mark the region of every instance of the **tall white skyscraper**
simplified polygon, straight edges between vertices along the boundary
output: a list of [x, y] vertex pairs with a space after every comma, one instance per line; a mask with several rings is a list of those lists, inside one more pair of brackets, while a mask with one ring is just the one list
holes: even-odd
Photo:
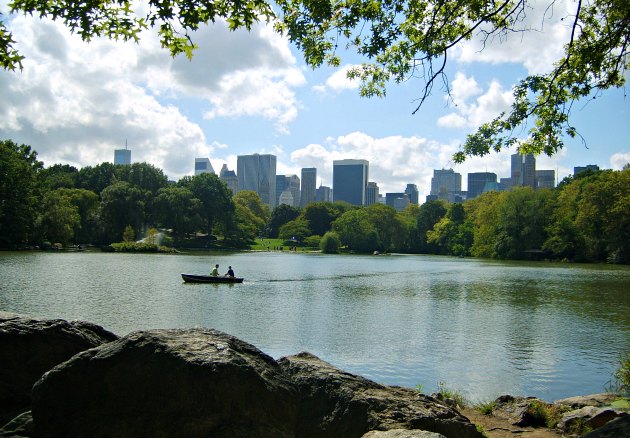
[[276, 156], [269, 154], [261, 155], [257, 154], [247, 155], [237, 156], [237, 167], [238, 191], [247, 190], [251, 190], [256, 192], [260, 197], [262, 202], [270, 205], [273, 209], [276, 205]]

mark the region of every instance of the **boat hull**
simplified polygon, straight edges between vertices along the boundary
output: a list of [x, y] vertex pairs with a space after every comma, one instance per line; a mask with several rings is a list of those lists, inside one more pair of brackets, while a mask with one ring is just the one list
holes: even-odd
[[186, 274], [182, 273], [181, 275], [183, 280], [188, 283], [242, 283], [244, 278], [232, 277], [216, 276], [204, 275]]

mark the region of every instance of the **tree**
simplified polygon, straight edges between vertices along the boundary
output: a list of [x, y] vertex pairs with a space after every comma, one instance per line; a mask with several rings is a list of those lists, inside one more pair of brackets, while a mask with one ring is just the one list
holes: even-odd
[[340, 239], [342, 244], [346, 245], [349, 249], [360, 252], [371, 252], [379, 248], [378, 233], [376, 228], [371, 222], [368, 214], [365, 209], [354, 209], [346, 212], [334, 221], [333, 226], [333, 231], [337, 233]]
[[312, 233], [318, 235], [324, 235], [326, 232], [331, 230], [331, 224], [340, 214], [339, 210], [335, 206], [334, 204], [325, 202], [314, 202], [307, 205], [302, 212], [303, 217], [307, 220]]
[[195, 232], [200, 229], [203, 222], [201, 215], [202, 207], [201, 201], [193, 196], [192, 191], [184, 187], [175, 186], [173, 187], [166, 187], [159, 190], [154, 200], [154, 207], [157, 220], [159, 224], [163, 227], [171, 229], [174, 237], [178, 239]]
[[34, 225], [38, 210], [39, 191], [38, 176], [44, 166], [37, 158], [37, 153], [28, 146], [23, 144], [19, 145], [11, 141], [0, 141], [0, 246], [9, 246], [27, 243], [31, 240]]
[[[162, 47], [168, 48], [172, 55], [184, 53], [191, 59], [193, 50], [196, 46], [190, 37], [190, 32], [199, 28], [201, 24], [206, 24], [224, 18], [230, 30], [245, 28], [249, 30], [254, 23], [264, 18], [271, 19], [274, 15], [269, 3], [264, 0], [254, 0], [247, 2], [237, 2], [229, 0], [218, 0], [211, 2], [198, 1], [186, 2], [178, 0], [149, 1], [145, 10], [146, 16], [138, 16], [133, 10], [133, 2], [126, 0], [108, 0], [77, 4], [69, 0], [61, 0], [50, 2], [39, 0], [14, 0], [10, 5], [10, 11], [61, 20], [71, 31], [80, 35], [84, 41], [90, 41], [93, 37], [102, 36], [117, 39], [138, 41], [140, 32], [149, 27], [157, 28]], [[0, 20], [0, 64], [5, 69], [21, 68], [24, 57], [14, 48], [12, 35]]]
[[399, 218], [395, 209], [389, 206], [378, 203], [368, 206], [365, 210], [371, 223], [373, 224], [377, 232], [379, 245], [378, 249], [382, 251], [390, 251], [397, 248], [400, 248], [405, 240], [408, 231], [404, 222]]
[[130, 165], [115, 165], [114, 171], [117, 181], [125, 181], [145, 191], [149, 191], [153, 194], [157, 193], [159, 189], [166, 187], [168, 183], [168, 179], [162, 170], [150, 164], [144, 162], [142, 163], [134, 163]]
[[69, 197], [64, 195], [60, 190], [54, 190], [46, 193], [43, 198], [42, 205], [42, 213], [39, 226], [45, 240], [47, 240], [51, 243], [60, 243], [65, 246], [72, 241], [75, 235], [75, 229], [80, 228], [81, 220], [78, 207], [73, 205]]
[[[526, 0], [483, 0], [479, 1], [447, 0], [436, 2], [430, 0], [374, 2], [346, 2], [277, 0], [284, 16], [277, 25], [303, 52], [307, 63], [314, 67], [325, 64], [338, 67], [341, 63], [339, 45], [345, 44], [347, 49], [353, 49], [367, 61], [351, 70], [349, 76], [361, 81], [360, 94], [364, 96], [384, 96], [389, 82], [406, 82], [411, 78], [419, 78], [423, 83], [415, 113], [420, 108], [437, 84], [442, 83], [448, 92], [447, 63], [450, 54], [460, 42], [479, 36], [485, 44], [514, 32], [527, 31], [525, 20], [530, 8], [538, 7], [553, 11], [554, 0], [541, 4]], [[471, 155], [481, 156], [518, 143], [514, 132], [529, 121], [533, 121], [528, 138], [519, 145], [520, 153], [553, 154], [563, 147], [563, 135], [574, 137], [578, 131], [568, 121], [573, 102], [613, 87], [622, 87], [625, 82], [625, 73], [629, 67], [628, 44], [630, 37], [630, 6], [626, 0], [594, 0], [590, 2], [577, 1], [575, 12], [569, 12], [564, 18], [571, 30], [570, 38], [564, 48], [564, 53], [549, 73], [527, 76], [513, 90], [514, 102], [510, 111], [479, 127], [475, 133], [469, 135], [461, 151], [454, 155], [454, 162], [461, 162]]]
[[62, 188], [69, 188], [71, 189], [76, 187], [79, 174], [78, 168], [65, 164], [55, 164], [55, 165], [42, 169], [40, 176], [44, 186], [51, 190]]
[[149, 194], [126, 182], [117, 182], [104, 189], [101, 195], [101, 216], [105, 230], [106, 237], [110, 242], [119, 241], [126, 226], [130, 226], [135, 230], [141, 230], [144, 223], [145, 215], [144, 209], [146, 200]]
[[75, 207], [79, 217], [79, 222], [74, 228], [74, 243], [91, 243], [96, 241], [100, 230], [101, 224], [99, 214], [99, 200], [97, 195], [91, 191], [83, 189], [68, 189], [63, 188], [55, 190], [57, 193], [67, 199]]
[[473, 237], [473, 233], [471, 223], [466, 221], [465, 208], [461, 203], [454, 203], [449, 205], [447, 214], [434, 225], [433, 229], [427, 232], [427, 242], [436, 244], [440, 249], [440, 253], [445, 254], [462, 256], [467, 254], [472, 243]]
[[438, 253], [439, 249], [435, 244], [427, 241], [427, 233], [432, 230], [436, 223], [446, 214], [447, 210], [443, 202], [437, 201], [429, 201], [421, 205], [418, 210], [418, 214], [416, 218], [416, 224], [411, 236], [410, 241], [411, 250], [420, 253]]
[[93, 166], [87, 166], [80, 169], [77, 183], [77, 187], [92, 191], [100, 196], [101, 192], [107, 187], [116, 181], [116, 175], [115, 177], [116, 167], [113, 163], [105, 162], [92, 167]]
[[178, 183], [179, 186], [189, 188], [195, 197], [201, 201], [202, 207], [201, 214], [205, 222], [207, 234], [212, 235], [214, 227], [218, 223], [224, 227], [231, 221], [235, 210], [235, 206], [232, 197], [232, 193], [223, 181], [219, 180], [218, 176], [212, 173], [205, 173], [191, 177], [184, 177]]
[[253, 221], [252, 225], [254, 225], [256, 230], [256, 235], [260, 235], [269, 221], [270, 217], [269, 208], [268, 204], [264, 204], [262, 203], [259, 195], [255, 191], [245, 190], [237, 193], [234, 197], [234, 202], [236, 205], [240, 205], [244, 208], [248, 209], [252, 214], [251, 218]]
[[269, 224], [269, 237], [274, 238], [278, 237], [281, 226], [292, 220], [296, 219], [300, 214], [300, 209], [295, 207], [290, 206], [285, 204], [281, 204], [273, 210]]
[[285, 224], [280, 228], [279, 237], [284, 240], [291, 241], [289, 240], [294, 240], [298, 242], [303, 242], [306, 237], [312, 235], [312, 231], [309, 227], [308, 221], [301, 217], [297, 218], [297, 219], [290, 221]]
[[338, 253], [341, 242], [339, 237], [337, 233], [330, 231], [325, 234], [320, 241], [320, 248], [323, 253]]

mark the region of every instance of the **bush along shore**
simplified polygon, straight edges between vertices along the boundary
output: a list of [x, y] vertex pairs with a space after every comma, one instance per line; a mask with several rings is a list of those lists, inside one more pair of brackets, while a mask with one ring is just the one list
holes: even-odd
[[[225, 333], [205, 328], [137, 331], [120, 337], [90, 322], [36, 318], [0, 311], [0, 428], [0, 436], [26, 437], [95, 436], [135, 437], [141, 436], [290, 437], [473, 437], [492, 436], [493, 430], [485, 431], [462, 414], [461, 401], [444, 389], [430, 397], [412, 389], [378, 384], [364, 378], [344, 372], [306, 352], [275, 360], [253, 346]], [[630, 436], [630, 415], [614, 393], [562, 400], [551, 404], [532, 398], [504, 396], [478, 408], [486, 414], [506, 416], [521, 431], [535, 427], [552, 427], [564, 434], [585, 434], [590, 437]]]

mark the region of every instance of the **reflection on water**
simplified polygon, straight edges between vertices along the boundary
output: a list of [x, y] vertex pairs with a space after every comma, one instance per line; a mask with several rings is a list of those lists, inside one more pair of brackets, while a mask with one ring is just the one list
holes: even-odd
[[[517, 263], [421, 256], [329, 256], [316, 254], [262, 253], [166, 255], [87, 253], [0, 253], [0, 310], [50, 317], [90, 320], [122, 335], [137, 329], [205, 326], [219, 329], [244, 339], [276, 358], [307, 350], [344, 369], [384, 383], [414, 386], [421, 383], [430, 392], [440, 380], [478, 400], [487, 400], [504, 393], [534, 395], [550, 400], [581, 393], [602, 391], [617, 364], [618, 355], [630, 346], [630, 269], [623, 267]], [[246, 277], [243, 284], [184, 284], [179, 273], [207, 273], [214, 264], [235, 266], [237, 276]]]

